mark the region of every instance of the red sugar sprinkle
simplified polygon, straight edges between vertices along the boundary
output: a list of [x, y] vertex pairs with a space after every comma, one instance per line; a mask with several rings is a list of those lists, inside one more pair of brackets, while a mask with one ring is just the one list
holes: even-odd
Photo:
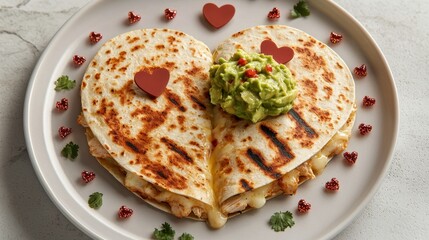
[[340, 34], [333, 32], [331, 32], [330, 37], [330, 42], [334, 44], [336, 44], [340, 42], [343, 38], [344, 37]]
[[141, 16], [136, 13], [132, 11], [131, 10], [128, 14], [128, 19], [130, 24], [133, 24], [141, 20]]
[[280, 18], [280, 12], [278, 8], [274, 7], [268, 14], [267, 17], [271, 20], [275, 20], [279, 18]]
[[359, 131], [361, 135], [366, 135], [372, 131], [372, 126], [370, 124], [366, 124], [362, 123], [358, 126]]
[[101, 33], [93, 32], [92, 31], [89, 35], [89, 39], [92, 44], [94, 44], [100, 41], [102, 38], [103, 37]]
[[84, 64], [86, 60], [85, 57], [77, 55], [74, 55], [72, 59], [72, 61], [73, 61], [75, 65], [79, 66], [83, 64], [83, 62]]
[[355, 163], [358, 157], [358, 153], [355, 151], [351, 152], [352, 153], [348, 152], [344, 152], [343, 156], [344, 156], [345, 159], [348, 163], [353, 164]]
[[174, 17], [175, 19], [175, 17], [177, 13], [177, 11], [169, 8], [167, 8], [166, 10], [165, 8], [164, 15], [167, 20], [172, 20]]
[[362, 66], [356, 67], [354, 68], [354, 72], [357, 76], [362, 77], [368, 76], [367, 75], [367, 68], [365, 64], [360, 65]]
[[307, 202], [303, 199], [301, 199], [300, 201], [299, 199], [298, 206], [298, 212], [303, 213], [307, 213], [311, 208], [311, 204]]
[[82, 180], [86, 183], [88, 183], [92, 181], [96, 176], [94, 172], [90, 171], [88, 171], [84, 170], [84, 172], [83, 170], [81, 174]]
[[326, 182], [325, 187], [327, 190], [334, 191], [338, 191], [339, 189], [339, 183], [338, 179], [334, 178], [333, 178], [328, 182]]
[[372, 98], [368, 96], [365, 96], [363, 99], [363, 106], [368, 107], [369, 107], [373, 106], [376, 102], [375, 98]]
[[64, 111], [68, 109], [68, 99], [66, 98], [62, 98], [61, 100], [56, 102], [56, 109], [60, 111]]
[[118, 213], [118, 217], [121, 219], [125, 219], [130, 217], [133, 213], [133, 210], [125, 206], [121, 206], [119, 209]]
[[61, 126], [58, 130], [59, 137], [63, 139], [70, 134], [71, 134], [72, 130], [72, 129], [67, 127]]

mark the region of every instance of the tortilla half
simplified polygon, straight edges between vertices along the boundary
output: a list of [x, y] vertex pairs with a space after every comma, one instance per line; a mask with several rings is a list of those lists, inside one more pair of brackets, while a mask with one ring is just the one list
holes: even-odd
[[294, 58], [286, 64], [297, 83], [298, 95], [294, 102], [294, 107], [288, 113], [253, 124], [226, 113], [217, 106], [214, 111], [213, 132], [214, 142], [219, 143], [215, 146], [212, 156], [215, 160], [214, 168], [216, 201], [220, 204], [221, 212], [227, 216], [247, 209], [263, 207], [266, 199], [282, 193], [293, 194], [300, 183], [313, 178], [322, 171], [329, 160], [346, 148], [354, 121], [355, 103], [355, 90], [354, 81], [350, 72], [343, 60], [328, 46], [302, 31], [286, 26], [276, 25], [272, 26], [259, 26], [240, 31], [218, 45], [213, 54], [215, 63], [221, 58], [228, 59], [239, 49], [249, 52], [260, 52], [260, 44], [267, 39], [274, 41], [278, 47], [288, 46], [294, 50]]
[[[131, 191], [152, 204], [179, 217], [193, 217], [206, 220], [214, 203], [213, 191], [211, 185], [211, 175], [208, 165], [211, 148], [211, 106], [208, 99], [209, 79], [208, 72], [212, 62], [211, 52], [205, 44], [182, 32], [166, 29], [143, 29], [122, 34], [110, 40], [103, 45], [89, 65], [81, 86], [82, 116], [78, 121], [86, 127], [88, 141], [91, 154], [125, 186]], [[151, 72], [155, 68], [167, 68], [171, 77], [161, 96], [153, 99], [135, 85], [134, 80], [135, 73], [143, 70]]]

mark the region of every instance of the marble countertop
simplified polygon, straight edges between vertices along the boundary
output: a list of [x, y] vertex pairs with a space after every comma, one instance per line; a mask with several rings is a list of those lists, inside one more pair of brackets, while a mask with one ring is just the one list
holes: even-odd
[[[392, 164], [387, 175], [375, 196], [351, 224], [335, 237], [336, 240], [363, 239], [428, 239], [429, 235], [429, 162], [428, 146], [429, 138], [429, 99], [428, 95], [429, 89], [429, 26], [429, 1], [421, 0], [406, 2], [399, 0], [363, 0], [357, 1], [337, 0], [335, 1], [353, 15], [368, 30], [384, 53], [391, 67], [397, 87], [400, 105], [400, 130]], [[89, 0], [0, 0], [0, 79], [1, 85], [0, 94], [0, 239], [88, 239], [88, 237], [65, 218], [50, 200], [39, 182], [33, 169], [26, 148], [23, 129], [23, 111], [26, 88], [33, 69], [39, 57], [51, 38], [64, 22]]]

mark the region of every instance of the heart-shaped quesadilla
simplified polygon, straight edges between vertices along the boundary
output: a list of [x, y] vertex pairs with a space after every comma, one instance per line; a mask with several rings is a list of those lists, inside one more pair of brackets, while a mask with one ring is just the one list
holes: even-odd
[[[85, 127], [90, 153], [128, 189], [154, 206], [178, 217], [187, 217], [208, 221], [213, 228], [224, 226], [226, 219], [249, 209], [262, 207], [267, 199], [283, 194], [294, 194], [300, 184], [320, 174], [332, 157], [345, 149], [349, 140], [355, 116], [355, 88], [351, 73], [344, 62], [332, 49], [304, 32], [290, 27], [277, 25], [253, 27], [234, 34], [219, 45], [212, 55], [207, 46], [185, 33], [168, 29], [143, 29], [122, 34], [105, 43], [88, 66], [81, 85], [82, 114], [78, 121]], [[296, 83], [297, 94], [291, 110], [278, 116], [269, 115], [266, 119], [255, 123], [235, 117], [210, 103], [209, 90], [211, 86], [209, 74], [220, 58], [229, 59], [240, 50], [250, 53], [260, 53], [261, 43], [268, 40], [279, 46], [289, 46], [296, 56], [285, 65]], [[261, 80], [268, 81], [276, 69], [266, 67], [257, 70], [267, 75]], [[256, 81], [259, 73], [255, 73], [237, 81], [239, 82]], [[163, 83], [147, 88], [147, 81], [159, 81]], [[243, 69], [247, 62], [246, 58], [236, 61]]]

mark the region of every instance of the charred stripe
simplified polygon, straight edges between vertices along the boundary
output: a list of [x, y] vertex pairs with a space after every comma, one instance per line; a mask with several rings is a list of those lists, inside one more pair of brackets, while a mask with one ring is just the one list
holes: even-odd
[[191, 163], [193, 163], [193, 161], [191, 157], [182, 149], [175, 143], [168, 139], [164, 137], [160, 139], [162, 140], [161, 141], [166, 144], [169, 149], [177, 153], [187, 161]]
[[186, 108], [185, 107], [180, 105], [178, 101], [174, 98], [172, 97], [168, 97], [168, 100], [176, 106], [178, 107], [180, 111], [185, 112], [186, 110]]
[[180, 97], [171, 91], [167, 89], [165, 91], [165, 95], [168, 100], [181, 111], [184, 112], [187, 110], [182, 104]]
[[167, 176], [163, 173], [165, 172], [159, 171], [155, 172], [159, 175], [158, 176], [162, 177], [163, 179], [167, 179]]
[[277, 137], [277, 133], [273, 130], [267, 126], [263, 125], [260, 125], [260, 128], [263, 132], [274, 144], [278, 149], [283, 156], [289, 159], [293, 159], [295, 157], [288, 146], [280, 141]]
[[313, 137], [317, 136], [317, 134], [313, 128], [306, 123], [304, 119], [302, 119], [300, 115], [293, 109], [292, 108], [289, 112], [289, 113], [296, 121], [301, 127], [303, 127], [309, 137]]
[[134, 144], [129, 141], [125, 141], [125, 144], [132, 149], [135, 153], [139, 153], [139, 150]]
[[197, 104], [202, 110], [205, 110], [206, 108], [206, 106], [194, 96], [191, 96], [191, 100]]
[[241, 185], [245, 191], [249, 191], [253, 189], [245, 179], [241, 179], [240, 182]]
[[271, 177], [276, 179], [281, 177], [281, 174], [274, 172], [272, 168], [266, 165], [265, 164], [261, 156], [253, 150], [250, 148], [248, 148], [247, 151], [247, 156], [261, 168], [264, 172], [268, 173]]

